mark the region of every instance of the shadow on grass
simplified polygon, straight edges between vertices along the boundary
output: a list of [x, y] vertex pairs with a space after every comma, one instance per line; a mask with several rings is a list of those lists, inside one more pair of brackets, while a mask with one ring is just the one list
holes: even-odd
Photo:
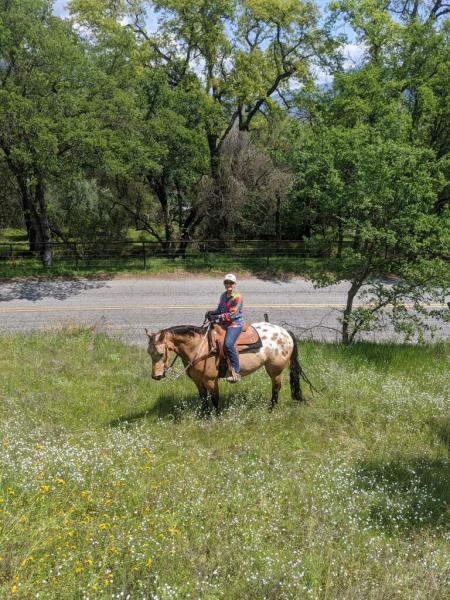
[[[147, 418], [168, 419], [177, 422], [192, 416], [199, 419], [207, 418], [212, 415], [216, 414], [210, 403], [210, 412], [203, 412], [201, 400], [197, 394], [193, 393], [181, 397], [173, 394], [160, 394], [153, 405], [141, 411], [119, 416], [108, 423], [108, 427], [125, 427]], [[270, 395], [268, 390], [266, 394], [256, 394], [251, 392], [251, 390], [245, 388], [238, 391], [222, 389], [221, 394], [222, 409], [220, 414], [224, 414], [231, 409], [242, 409], [247, 412], [259, 408], [268, 409]]]
[[108, 423], [109, 427], [125, 427], [147, 418], [167, 419], [168, 418], [178, 422], [188, 415], [202, 416], [200, 410], [201, 406], [201, 402], [197, 394], [187, 395], [180, 399], [172, 394], [163, 394], [158, 397], [153, 405], [146, 409], [125, 415], [119, 416]]
[[450, 530], [450, 460], [421, 458], [405, 460], [399, 459], [388, 462], [368, 462], [360, 464], [357, 472], [356, 488], [374, 493], [369, 510], [369, 519], [372, 525], [383, 528], [387, 533], [397, 534], [399, 531], [410, 532], [430, 527]]

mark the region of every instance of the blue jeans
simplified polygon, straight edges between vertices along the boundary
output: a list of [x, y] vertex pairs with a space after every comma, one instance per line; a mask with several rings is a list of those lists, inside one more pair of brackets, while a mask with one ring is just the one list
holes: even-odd
[[242, 330], [242, 327], [228, 327], [226, 333], [225, 340], [224, 344], [226, 352], [230, 360], [231, 364], [233, 368], [236, 373], [240, 373], [239, 357], [237, 352], [234, 346], [236, 341]]

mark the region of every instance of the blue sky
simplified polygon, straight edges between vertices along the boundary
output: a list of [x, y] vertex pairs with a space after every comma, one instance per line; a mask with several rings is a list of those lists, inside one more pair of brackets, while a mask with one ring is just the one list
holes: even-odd
[[[62, 17], [68, 15], [68, 11], [66, 9], [67, 3], [68, 5], [68, 0], [55, 0], [54, 5], [54, 14]], [[317, 4], [321, 10], [323, 12], [330, 0], [316, 0]], [[353, 36], [349, 27], [345, 27], [345, 32], [352, 40]], [[154, 20], [154, 15], [153, 17], [150, 17], [153, 22]], [[156, 24], [154, 22], [152, 24]]]
[[56, 0], [54, 4], [54, 14], [58, 16], [66, 16], [67, 12], [65, 9], [66, 3], [67, 5], [67, 0]]
[[[346, 67], [351, 68], [355, 66], [361, 58], [363, 53], [362, 47], [355, 42], [354, 32], [347, 26], [343, 26], [339, 29], [339, 33], [345, 33], [349, 41], [344, 50], [344, 55], [346, 58]], [[54, 7], [54, 14], [63, 17], [68, 16], [68, 12], [66, 8], [69, 0], [55, 0]], [[331, 79], [328, 74], [325, 73], [319, 69], [316, 69], [316, 78], [319, 83], [328, 83]], [[148, 19], [149, 30], [156, 29], [156, 16], [151, 12]], [[316, 0], [317, 3], [322, 13], [330, 0]]]

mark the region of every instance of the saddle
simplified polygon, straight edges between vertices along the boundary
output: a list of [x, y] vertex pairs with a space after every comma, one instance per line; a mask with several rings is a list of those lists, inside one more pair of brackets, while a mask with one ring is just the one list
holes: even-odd
[[[229, 362], [224, 350], [224, 343], [226, 332], [226, 328], [221, 325], [215, 324], [210, 331], [210, 338], [209, 343], [210, 351], [214, 354], [218, 354], [219, 358], [219, 377], [225, 377]], [[243, 353], [256, 351], [262, 347], [262, 343], [258, 331], [253, 327], [248, 325], [243, 328], [235, 344], [236, 349], [239, 354]]]

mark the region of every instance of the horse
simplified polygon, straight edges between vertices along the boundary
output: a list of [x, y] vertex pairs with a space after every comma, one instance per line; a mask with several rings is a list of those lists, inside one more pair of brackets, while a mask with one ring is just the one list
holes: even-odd
[[[211, 350], [208, 345], [208, 328], [195, 326], [174, 326], [152, 333], [145, 329], [148, 339], [148, 352], [152, 360], [152, 379], [162, 380], [171, 369], [170, 362], [179, 356], [183, 363], [185, 372], [197, 387], [201, 401], [201, 409], [203, 413], [209, 412], [208, 398], [210, 398], [217, 413], [220, 406], [219, 383], [219, 355]], [[300, 384], [300, 377], [309, 383], [299, 364], [297, 341], [293, 333], [277, 325], [265, 322], [251, 324], [260, 336], [262, 346], [256, 351], [239, 354], [242, 378], [264, 366], [272, 382], [272, 394], [269, 406], [270, 412], [277, 404], [282, 382], [284, 368], [290, 363], [290, 385], [292, 399], [298, 402], [304, 401]]]

